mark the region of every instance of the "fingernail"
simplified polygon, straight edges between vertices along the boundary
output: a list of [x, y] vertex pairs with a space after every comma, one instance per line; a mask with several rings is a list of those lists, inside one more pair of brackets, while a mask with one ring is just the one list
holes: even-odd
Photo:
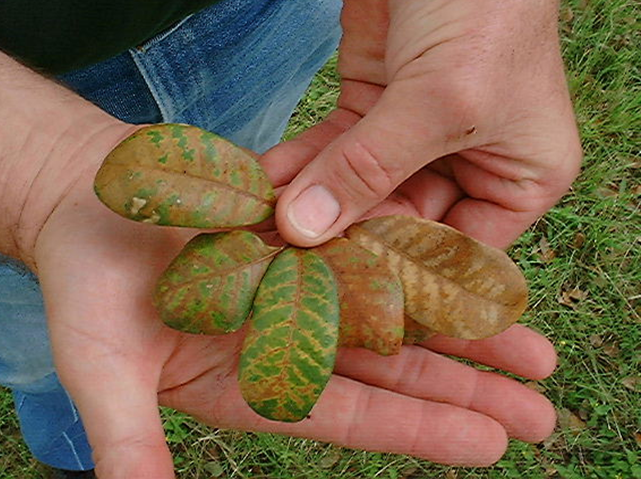
[[330, 192], [324, 187], [320, 185], [313, 185], [304, 190], [289, 206], [287, 216], [292, 226], [305, 236], [309, 238], [317, 238], [327, 231], [328, 228], [333, 225], [341, 213], [340, 205]]

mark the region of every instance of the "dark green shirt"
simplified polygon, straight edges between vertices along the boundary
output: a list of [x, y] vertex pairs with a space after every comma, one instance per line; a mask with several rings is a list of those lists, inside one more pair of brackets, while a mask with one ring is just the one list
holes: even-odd
[[5, 52], [31, 66], [52, 74], [64, 73], [106, 59], [138, 44], [176, 23], [186, 16], [213, 3], [218, 0], [4, 0], [0, 0], [0, 49]]

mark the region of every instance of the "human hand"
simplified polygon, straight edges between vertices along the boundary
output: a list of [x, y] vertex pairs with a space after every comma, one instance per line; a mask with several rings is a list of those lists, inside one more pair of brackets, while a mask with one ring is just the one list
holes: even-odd
[[363, 350], [344, 350], [339, 353], [334, 376], [308, 419], [296, 424], [271, 422], [256, 415], [241, 398], [237, 381], [237, 362], [244, 331], [220, 337], [186, 335], [163, 326], [150, 302], [157, 277], [195, 232], [132, 222], [118, 217], [98, 202], [92, 190], [93, 171], [87, 171], [56, 207], [38, 237], [34, 256], [47, 306], [54, 355], [59, 375], [77, 404], [93, 447], [99, 478], [172, 478], [173, 468], [157, 407], [159, 403], [182, 410], [213, 426], [254, 431], [267, 431], [311, 438], [357, 448], [404, 453], [450, 464], [489, 465], [504, 453], [508, 436], [535, 442], [549, 435], [556, 419], [551, 404], [539, 394], [512, 380], [495, 373], [481, 372], [439, 355], [437, 351], [469, 359], [536, 380], [550, 374], [555, 364], [554, 350], [544, 338], [519, 325], [492, 339], [474, 342], [435, 338], [420, 346], [405, 347], [399, 356], [384, 358]]
[[289, 184], [279, 200], [277, 211], [278, 232], [290, 243], [310, 247], [328, 240], [365, 215], [412, 214], [444, 222], [477, 239], [498, 247], [506, 247], [564, 194], [580, 168], [581, 150], [559, 51], [557, 28], [557, 0], [497, 2], [472, 0], [344, 0], [343, 20], [344, 34], [338, 62], [342, 83], [338, 108], [324, 122], [267, 153], [264, 161], [277, 185]]

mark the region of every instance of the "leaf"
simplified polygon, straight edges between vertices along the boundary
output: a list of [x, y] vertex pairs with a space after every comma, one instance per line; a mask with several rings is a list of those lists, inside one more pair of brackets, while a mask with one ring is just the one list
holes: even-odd
[[277, 256], [268, 269], [259, 287], [254, 302], [254, 311], [240, 357], [239, 382], [242, 395], [251, 408], [263, 417], [284, 422], [295, 422], [304, 419], [317, 401], [332, 373], [337, 349], [339, 325], [339, 309], [337, 287], [331, 270], [321, 257], [309, 250], [288, 248]]
[[402, 345], [404, 326], [404, 301], [402, 287], [398, 276], [373, 253], [344, 238], [337, 238], [315, 248], [314, 252], [321, 255], [332, 269], [338, 285], [340, 308], [340, 324], [339, 345], [347, 347], [364, 347], [382, 355], [393, 355], [399, 353]]
[[253, 300], [260, 281], [275, 255], [281, 249], [266, 245], [259, 237], [252, 233], [244, 231], [234, 231], [229, 233], [201, 234], [190, 241], [162, 275], [155, 290], [154, 301], [162, 319], [168, 326], [183, 332], [214, 335], [232, 332], [240, 328], [250, 312]]
[[225, 228], [259, 223], [273, 214], [275, 201], [273, 188], [260, 166], [245, 150], [214, 134], [193, 126], [174, 124], [151, 125], [139, 130], [121, 143], [106, 157], [95, 179], [94, 188], [100, 200], [115, 212], [129, 219], [161, 225], [203, 228]]
[[566, 408], [559, 409], [557, 414], [560, 428], [563, 430], [567, 430], [573, 434], [578, 434], [581, 430], [586, 429], [587, 425], [578, 415]]
[[621, 382], [625, 388], [631, 391], [636, 392], [641, 392], [641, 376], [629, 376], [622, 379]]
[[588, 298], [588, 293], [584, 291], [577, 287], [572, 288], [574, 289], [566, 290], [562, 291], [561, 295], [558, 299], [558, 302], [563, 305], [568, 306], [575, 309], [578, 303]]
[[435, 335], [435, 333], [428, 328], [415, 321], [408, 316], [404, 314], [404, 331], [403, 344], [412, 345], [420, 343], [426, 340]]
[[556, 257], [557, 255], [554, 249], [550, 245], [546, 237], [542, 237], [539, 242], [540, 256], [542, 260], [546, 263], [552, 262]]
[[412, 319], [438, 333], [464, 339], [480, 339], [498, 334], [518, 320], [527, 305], [527, 289], [524, 277], [518, 268], [503, 251], [490, 247], [468, 237], [450, 227], [431, 221], [405, 216], [390, 216], [370, 220], [353, 225], [346, 232], [347, 236], [387, 261], [391, 268], [399, 274], [405, 294], [405, 311]]

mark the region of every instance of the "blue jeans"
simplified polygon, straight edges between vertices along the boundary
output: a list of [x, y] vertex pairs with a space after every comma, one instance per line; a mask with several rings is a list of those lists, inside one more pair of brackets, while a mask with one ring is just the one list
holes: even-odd
[[[339, 16], [342, 0], [224, 0], [187, 18], [174, 27], [130, 51], [86, 69], [65, 74], [59, 79], [83, 96], [118, 118], [131, 123], [179, 122], [193, 124], [217, 133], [243, 146], [261, 152], [278, 143], [294, 108], [314, 75], [336, 48], [340, 35]], [[21, 264], [0, 255], [0, 384], [12, 389], [24, 439], [36, 458], [54, 467], [73, 470], [85, 470], [93, 467], [90, 448], [82, 424], [72, 400], [58, 381], [51, 355], [42, 297], [36, 277]]]

